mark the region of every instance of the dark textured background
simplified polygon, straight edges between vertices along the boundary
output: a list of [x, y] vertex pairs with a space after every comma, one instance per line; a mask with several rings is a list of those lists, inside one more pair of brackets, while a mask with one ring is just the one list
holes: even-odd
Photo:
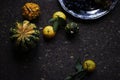
[[[23, 54], [18, 51], [16, 51], [11, 47], [12, 43], [9, 39], [9, 31], [10, 27], [13, 27], [13, 24], [17, 21], [23, 21], [23, 19], [21, 15], [21, 7], [27, 2], [31, 0], [0, 0], [0, 53], [0, 80], [64, 80], [65, 77], [74, 72], [75, 72], [74, 68], [76, 60], [80, 57], [81, 61], [83, 61], [87, 59], [94, 59], [97, 65], [96, 71], [89, 76], [86, 77], [85, 80], [120, 80], [120, 6], [120, 2], [119, 2], [114, 10], [107, 15], [102, 18], [98, 20], [90, 21], [83, 21], [72, 17], [66, 13], [67, 17], [67, 21], [74, 21], [78, 23], [80, 28], [79, 33], [78, 35], [71, 39], [68, 39], [66, 35], [65, 34], [64, 28], [60, 28], [55, 38], [47, 43], [43, 38], [41, 33], [40, 37], [41, 37], [38, 47], [34, 50], [27, 53]], [[35, 2], [39, 4], [41, 8], [41, 15], [38, 20], [37, 20], [33, 22], [37, 24], [41, 32], [43, 27], [49, 24], [48, 21], [51, 17], [54, 12], [60, 10], [62, 10], [57, 0], [34, 0], [31, 2]]]

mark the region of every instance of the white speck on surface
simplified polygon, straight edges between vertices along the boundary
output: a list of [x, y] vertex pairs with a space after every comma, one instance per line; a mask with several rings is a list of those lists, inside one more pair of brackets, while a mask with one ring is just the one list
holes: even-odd
[[120, 34], [120, 30], [118, 30], [119, 35]]
[[86, 51], [88, 49], [85, 48], [82, 50]]
[[103, 53], [101, 53], [100, 55], [102, 58], [103, 54]]
[[46, 49], [47, 53], [48, 52], [52, 51], [50, 49]]
[[105, 71], [103, 70], [99, 71], [102, 73]]
[[70, 42], [66, 41], [63, 43], [67, 44]]
[[58, 47], [58, 51], [61, 51], [63, 49], [59, 48]]
[[64, 68], [64, 66], [62, 65], [58, 66], [61, 68]]
[[103, 67], [105, 71], [107, 68], [106, 66]]
[[24, 69], [28, 68], [26, 67], [28, 66], [24, 66]]
[[38, 28], [41, 30], [44, 28], [42, 27]]
[[95, 46], [98, 46], [100, 44], [96, 43], [95, 42]]
[[45, 54], [45, 57], [48, 57], [48, 54]]
[[120, 77], [120, 73], [118, 73], [119, 78]]
[[8, 41], [5, 41], [6, 44], [8, 44]]
[[85, 54], [85, 57], [88, 57], [89, 55], [90, 54]]
[[92, 58], [95, 58], [95, 55], [92, 55]]
[[100, 30], [104, 30], [104, 27], [101, 27]]
[[109, 21], [112, 23], [114, 23], [114, 21], [112, 20]]
[[45, 78], [41, 78], [40, 80], [45, 80]]
[[43, 58], [39, 57], [37, 58], [40, 60]]
[[120, 60], [115, 61], [119, 63], [120, 63]]
[[71, 59], [74, 59], [74, 56], [70, 56]]

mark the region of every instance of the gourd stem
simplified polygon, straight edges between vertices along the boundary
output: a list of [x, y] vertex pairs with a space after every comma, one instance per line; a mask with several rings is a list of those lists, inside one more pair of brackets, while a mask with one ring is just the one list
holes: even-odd
[[77, 72], [72, 75], [71, 74], [71, 78], [67, 80], [76, 80], [78, 77], [80, 80], [84, 79], [85, 75], [86, 77], [87, 72], [85, 71], [79, 71], [81, 72]]
[[59, 22], [57, 21], [56, 20], [53, 24], [53, 30], [56, 32], [58, 30]]
[[87, 74], [86, 70], [85, 72], [84, 70], [79, 77], [80, 79], [80, 80], [84, 79]]

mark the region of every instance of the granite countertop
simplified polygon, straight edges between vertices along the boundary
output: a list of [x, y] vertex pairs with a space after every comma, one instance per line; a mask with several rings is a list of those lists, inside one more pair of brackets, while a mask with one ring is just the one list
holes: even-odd
[[[107, 15], [97, 20], [91, 21], [85, 21], [78, 19], [74, 18], [62, 10], [57, 0], [5, 0], [1, 0], [0, 3], [1, 3], [0, 8], [0, 80], [64, 80], [65, 77], [74, 72], [75, 72], [74, 68], [76, 60], [79, 58], [83, 61], [87, 59], [92, 59], [96, 62], [97, 66], [96, 70], [89, 76], [88, 76], [83, 80], [119, 80], [120, 78], [120, 6], [120, 2], [118, 2], [118, 3], [114, 10]], [[28, 53], [23, 54], [18, 51], [15, 51], [9, 38], [9, 30], [13, 25], [16, 21], [23, 21], [23, 19], [21, 13], [21, 8], [27, 1], [30, 1], [35, 2], [39, 4], [41, 8], [41, 14], [38, 20], [34, 21], [34, 22], [39, 28], [41, 32], [40, 39], [40, 41], [37, 48], [33, 50]], [[62, 11], [67, 15], [67, 20], [68, 22], [73, 21], [78, 23], [80, 28], [79, 32], [75, 37], [71, 39], [66, 36], [65, 34], [64, 27], [59, 29], [55, 38], [49, 41], [45, 41], [43, 38], [42, 33], [42, 28], [47, 25], [49, 24], [48, 21], [51, 17], [54, 12], [59, 10]]]

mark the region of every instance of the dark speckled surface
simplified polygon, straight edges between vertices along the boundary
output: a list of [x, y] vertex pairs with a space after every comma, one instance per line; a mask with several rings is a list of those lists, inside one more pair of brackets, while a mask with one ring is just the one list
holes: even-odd
[[[119, 80], [120, 78], [120, 6], [120, 2], [118, 3], [116, 7], [113, 11], [114, 11], [103, 17], [98, 20], [90, 21], [84, 21], [77, 19], [74, 18], [66, 13], [67, 17], [67, 21], [74, 21], [78, 23], [80, 28], [78, 35], [71, 39], [68, 39], [65, 34], [64, 28], [60, 28], [55, 38], [47, 43], [43, 38], [41, 33], [40, 37], [41, 37], [38, 47], [34, 50], [27, 53], [21, 53], [13, 48], [12, 49], [12, 44], [10, 40], [9, 39], [9, 31], [10, 27], [13, 27], [13, 24], [17, 21], [23, 21], [23, 19], [21, 15], [21, 7], [25, 4], [23, 3], [27, 2], [31, 0], [0, 0], [0, 53], [0, 80], [64, 80], [65, 77], [74, 72], [75, 72], [74, 67], [76, 60], [80, 57], [81, 61], [83, 61], [87, 59], [93, 59], [97, 63], [97, 67], [95, 72], [85, 78], [85, 80]], [[39, 28], [41, 32], [44, 26], [49, 24], [48, 21], [51, 17], [54, 11], [62, 10], [57, 0], [34, 0], [31, 2], [35, 2], [38, 3], [41, 7], [41, 16], [35, 21], [34, 22]]]

